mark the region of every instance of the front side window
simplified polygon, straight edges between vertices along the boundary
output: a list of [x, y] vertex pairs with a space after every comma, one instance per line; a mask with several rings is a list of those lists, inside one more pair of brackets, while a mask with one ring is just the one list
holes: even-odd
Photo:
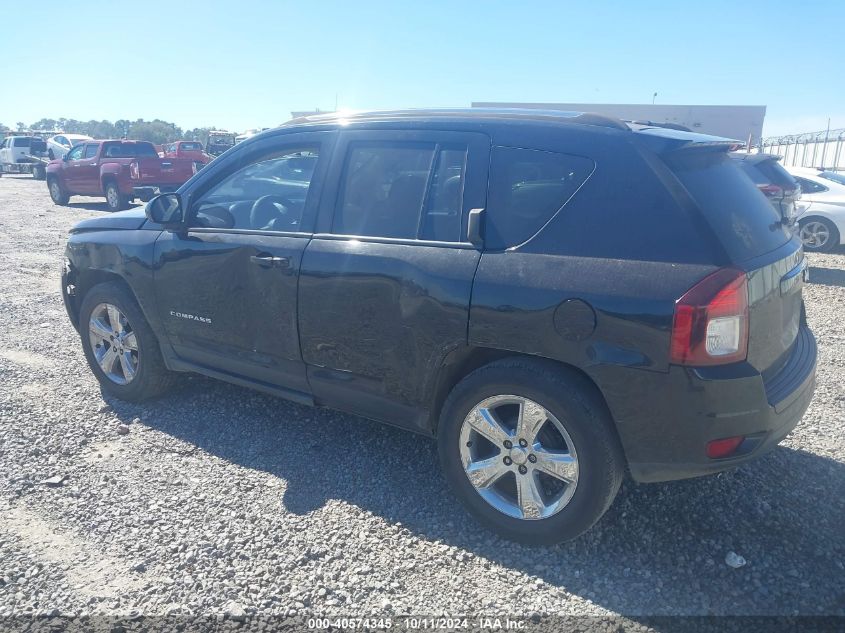
[[[195, 226], [208, 228], [283, 231], [295, 232], [300, 230], [300, 225], [315, 167], [319, 157], [318, 147], [298, 147], [277, 152], [259, 159], [238, 170], [203, 194], [194, 207]], [[307, 172], [307, 177], [293, 179], [289, 178], [291, 169], [298, 169], [301, 175]]]
[[67, 160], [77, 160], [81, 159], [85, 145], [78, 145], [71, 150], [67, 155]]
[[348, 151], [340, 195], [332, 229], [337, 234], [378, 237], [460, 242], [463, 188], [467, 153], [466, 146], [458, 146], [411, 142], [404, 143], [384, 142], [380, 143], [353, 143]]
[[98, 145], [94, 144], [89, 144], [85, 146], [84, 157], [86, 159], [94, 158], [97, 154], [98, 149]]
[[594, 161], [584, 157], [537, 150], [506, 147], [494, 147], [492, 155], [489, 191], [484, 233], [485, 247], [494, 250], [500, 250], [523, 243], [531, 237], [560, 210], [590, 175], [594, 168]]

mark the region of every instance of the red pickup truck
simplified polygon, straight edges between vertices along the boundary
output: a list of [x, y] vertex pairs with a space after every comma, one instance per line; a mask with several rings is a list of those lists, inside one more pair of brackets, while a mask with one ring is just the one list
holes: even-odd
[[71, 195], [104, 196], [111, 211], [123, 210], [136, 197], [146, 202], [158, 192], [175, 191], [196, 172], [197, 167], [194, 160], [181, 158], [159, 158], [153, 144], [145, 141], [115, 140], [87, 141], [74, 147], [63, 159], [51, 161], [46, 168], [47, 183], [51, 197], [56, 204], [65, 205]]
[[198, 162], [204, 165], [209, 163], [213, 158], [204, 151], [203, 143], [195, 141], [176, 141], [170, 143], [164, 144], [158, 155], [165, 158], [187, 158]]

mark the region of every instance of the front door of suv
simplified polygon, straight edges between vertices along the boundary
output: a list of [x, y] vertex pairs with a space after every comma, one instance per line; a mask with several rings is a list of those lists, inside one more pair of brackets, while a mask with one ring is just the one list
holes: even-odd
[[297, 282], [303, 253], [312, 233], [319, 190], [334, 133], [319, 132], [277, 135], [243, 147], [238, 153], [212, 168], [183, 195], [183, 203], [188, 207], [189, 229], [183, 234], [165, 231], [156, 243], [154, 280], [159, 313], [168, 338], [179, 358], [189, 363], [300, 392], [308, 392], [297, 327]]
[[369, 131], [341, 131], [320, 209], [317, 232], [305, 251], [300, 276], [299, 299], [299, 326], [303, 357], [308, 367], [309, 383], [318, 402], [409, 427], [419, 425], [433, 378], [449, 351], [466, 344], [471, 289], [480, 251], [466, 240], [468, 210], [485, 206], [490, 139], [479, 133], [427, 131]]

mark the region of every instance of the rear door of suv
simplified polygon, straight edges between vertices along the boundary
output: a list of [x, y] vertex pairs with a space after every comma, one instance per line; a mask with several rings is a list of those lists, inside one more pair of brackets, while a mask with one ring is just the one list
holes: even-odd
[[320, 209], [317, 231], [303, 255], [299, 286], [299, 332], [310, 385], [318, 401], [334, 407], [412, 427], [419, 425], [425, 396], [446, 354], [466, 342], [472, 283], [480, 253], [467, 239], [468, 210], [485, 206], [490, 142], [485, 134], [426, 130], [349, 130], [340, 135]]

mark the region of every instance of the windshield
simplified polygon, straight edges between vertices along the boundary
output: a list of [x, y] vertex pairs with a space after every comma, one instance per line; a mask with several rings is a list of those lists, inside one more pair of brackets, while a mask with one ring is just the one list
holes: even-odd
[[820, 172], [819, 177], [835, 182], [840, 184], [845, 185], [845, 173], [829, 171], [825, 171], [821, 173]]

